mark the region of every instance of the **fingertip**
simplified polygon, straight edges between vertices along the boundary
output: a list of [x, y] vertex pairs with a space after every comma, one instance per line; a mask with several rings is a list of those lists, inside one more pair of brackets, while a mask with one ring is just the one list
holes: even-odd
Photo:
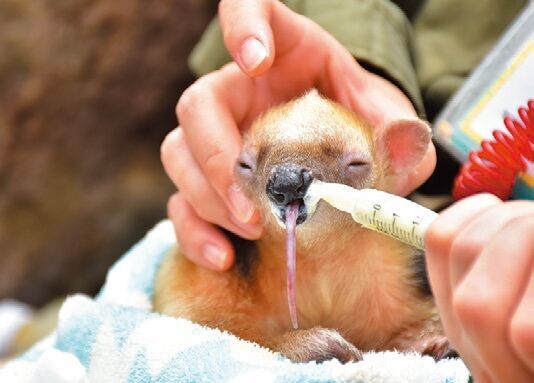
[[[234, 31], [232, 34], [239, 37], [228, 37], [229, 42], [226, 44], [232, 56], [242, 72], [251, 77], [257, 77], [267, 72], [271, 67], [274, 61], [275, 52], [275, 48], [271, 30], [269, 25], [262, 20], [252, 27], [248, 25], [241, 27], [242, 31], [241, 34]], [[238, 41], [232, 42], [233, 38]]]
[[436, 220], [430, 224], [425, 235], [425, 245], [426, 253], [427, 257], [433, 257], [441, 255], [439, 254], [444, 254], [449, 247], [449, 242], [451, 241], [452, 231], [448, 229], [446, 225], [442, 225], [440, 216]]
[[177, 239], [180, 247], [183, 253], [189, 260], [198, 265], [217, 271], [222, 271], [227, 270], [233, 266], [235, 256], [233, 246], [221, 230], [198, 217], [190, 205], [179, 193], [175, 193], [168, 201], [168, 215], [174, 226]]
[[251, 223], [251, 221], [254, 216], [256, 209], [252, 202], [247, 198], [242, 189], [237, 183], [233, 183], [229, 188], [227, 194], [228, 203], [229, 207], [237, 221], [242, 224], [246, 224]]
[[211, 235], [207, 242], [198, 247], [196, 244], [190, 244], [191, 239], [184, 237], [180, 242], [182, 249], [183, 247], [184, 254], [189, 260], [198, 265], [214, 271], [227, 271], [233, 266], [234, 260], [233, 250], [230, 244], [224, 244], [224, 240], [220, 241]]
[[[212, 230], [208, 230], [204, 233], [202, 233], [194, 239], [189, 236], [179, 236], [183, 239], [179, 242], [183, 243], [184, 253], [191, 261], [199, 265], [215, 271], [227, 271], [234, 265], [234, 251], [231, 244], [217, 228], [211, 227]], [[203, 231], [197, 227], [194, 230]], [[200, 245], [195, 242], [201, 242]]]
[[218, 245], [225, 250], [225, 256], [223, 260], [220, 264], [220, 270], [223, 271], [227, 271], [232, 268], [235, 262], [235, 252], [233, 247], [231, 243], [224, 235], [220, 230], [219, 232], [224, 238], [224, 240]]
[[263, 232], [263, 226], [260, 221], [254, 223], [250, 223], [244, 224], [240, 222], [231, 214], [229, 217], [232, 224], [235, 225], [235, 228], [229, 227], [233, 232], [243, 238], [250, 240], [255, 240], [260, 238]]
[[196, 255], [203, 261], [209, 263], [208, 267], [214, 270], [219, 271], [226, 271], [232, 266], [233, 262], [233, 251], [229, 248], [222, 243], [212, 243], [215, 242], [220, 242], [218, 241], [213, 241], [216, 238], [212, 238], [212, 242], [208, 242], [201, 247], [201, 254]]
[[426, 248], [429, 254], [443, 254], [448, 252], [456, 235], [466, 227], [467, 223], [471, 221], [476, 216], [487, 209], [502, 202], [498, 197], [488, 193], [483, 193], [458, 201], [443, 211], [433, 223], [429, 227], [425, 236], [425, 242]]
[[244, 41], [239, 50], [236, 59], [237, 63], [244, 72], [250, 75], [258, 74], [267, 69], [265, 64], [269, 56], [268, 47], [256, 37], [250, 37]]
[[250, 76], [257, 76], [266, 72], [272, 65], [274, 58], [274, 45], [273, 36], [269, 20], [272, 5], [271, 1], [252, 2], [246, 1], [226, 1], [224, 0], [219, 3], [219, 11], [221, 26], [225, 43], [234, 60], [244, 73]]
[[181, 145], [181, 141], [183, 140], [183, 131], [178, 127], [168, 133], [162, 142], [160, 149], [160, 159], [162, 163], [167, 168], [169, 164], [172, 161], [173, 155]]

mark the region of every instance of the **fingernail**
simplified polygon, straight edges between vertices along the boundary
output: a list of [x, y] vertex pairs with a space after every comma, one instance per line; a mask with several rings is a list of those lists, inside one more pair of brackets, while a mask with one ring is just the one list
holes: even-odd
[[240, 56], [242, 63], [246, 69], [250, 71], [255, 69], [264, 61], [267, 56], [267, 51], [264, 45], [260, 41], [255, 38], [248, 38], [243, 44], [240, 51]]
[[203, 257], [210, 263], [220, 269], [224, 268], [226, 260], [226, 252], [217, 246], [212, 244], [206, 244], [203, 248]]
[[245, 224], [239, 221], [232, 215], [231, 215], [230, 219], [236, 226], [245, 231], [244, 235], [248, 235], [247, 234], [252, 238], [258, 238], [261, 234], [263, 230], [263, 226], [261, 224], [257, 223], [252, 224], [250, 223]]
[[250, 201], [246, 197], [243, 193], [241, 189], [238, 185], [235, 184], [230, 187], [229, 192], [229, 199], [232, 206], [233, 213], [237, 220], [243, 223], [248, 223], [252, 217], [254, 213], [254, 207]]

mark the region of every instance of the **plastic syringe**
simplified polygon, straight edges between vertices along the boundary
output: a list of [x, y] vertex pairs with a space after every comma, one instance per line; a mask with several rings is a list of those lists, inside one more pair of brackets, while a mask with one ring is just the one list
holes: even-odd
[[322, 199], [337, 209], [351, 214], [355, 221], [367, 228], [390, 236], [420, 249], [424, 249], [424, 237], [427, 229], [433, 221], [437, 218], [438, 214], [433, 211], [404, 198], [374, 189], [355, 189], [343, 184], [327, 183], [314, 180], [308, 190], [305, 200], [309, 210], [315, 210], [316, 204]]

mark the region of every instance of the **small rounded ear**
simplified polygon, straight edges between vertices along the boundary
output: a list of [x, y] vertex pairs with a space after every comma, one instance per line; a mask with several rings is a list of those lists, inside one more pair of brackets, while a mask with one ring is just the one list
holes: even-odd
[[382, 129], [378, 133], [377, 139], [379, 154], [386, 165], [386, 176], [401, 176], [410, 173], [421, 161], [427, 152], [431, 141], [431, 130], [429, 124], [420, 119], [415, 118], [411, 119], [401, 119], [390, 122]]

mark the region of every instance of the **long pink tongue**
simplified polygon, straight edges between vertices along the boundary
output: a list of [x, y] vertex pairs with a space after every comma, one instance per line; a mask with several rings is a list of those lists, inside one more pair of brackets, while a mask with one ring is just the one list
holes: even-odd
[[287, 268], [287, 291], [288, 303], [291, 321], [294, 329], [298, 328], [296, 300], [296, 223], [298, 215], [299, 203], [287, 205], [286, 212], [286, 216], [287, 242], [286, 246]]

